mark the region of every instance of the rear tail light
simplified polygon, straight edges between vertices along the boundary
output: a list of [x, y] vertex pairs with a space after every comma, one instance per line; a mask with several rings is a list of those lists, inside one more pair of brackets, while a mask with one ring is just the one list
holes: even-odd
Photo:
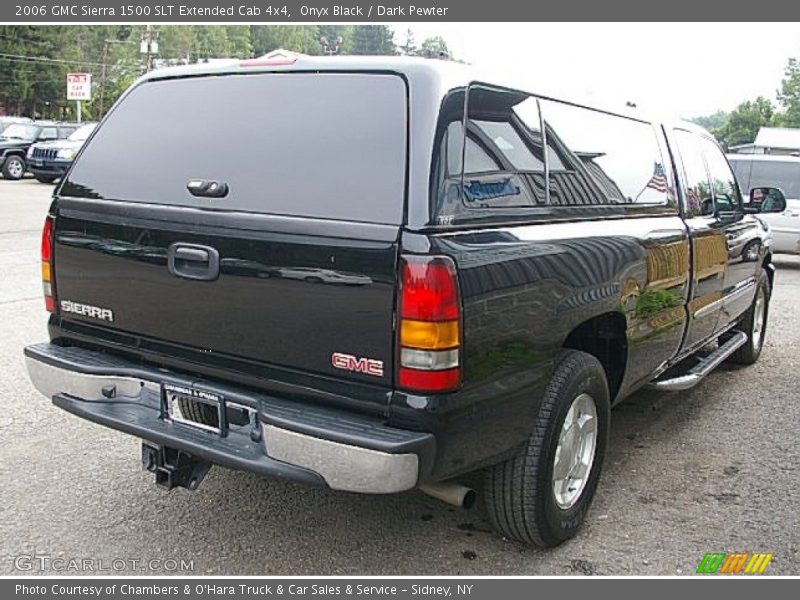
[[455, 265], [449, 257], [405, 255], [401, 259], [398, 341], [399, 353], [398, 383], [400, 388], [413, 392], [440, 393], [454, 390], [460, 385], [461, 377], [461, 316], [460, 297]]
[[50, 312], [56, 313], [56, 301], [53, 280], [53, 218], [49, 216], [46, 218], [42, 232], [41, 243], [41, 268], [43, 288], [46, 309]]

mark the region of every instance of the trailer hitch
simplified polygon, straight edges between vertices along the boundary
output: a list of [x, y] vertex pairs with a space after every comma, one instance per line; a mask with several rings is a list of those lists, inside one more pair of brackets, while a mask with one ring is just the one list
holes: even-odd
[[212, 464], [180, 450], [163, 446], [155, 446], [143, 441], [142, 446], [142, 463], [144, 469], [155, 474], [155, 483], [169, 490], [178, 487], [183, 487], [192, 491], [196, 490], [210, 469]]

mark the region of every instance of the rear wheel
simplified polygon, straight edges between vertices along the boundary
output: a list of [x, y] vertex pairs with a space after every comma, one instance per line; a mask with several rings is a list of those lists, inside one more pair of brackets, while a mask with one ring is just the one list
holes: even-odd
[[610, 411], [609, 393], [604, 369], [595, 357], [586, 353], [572, 350], [561, 353], [539, 410], [533, 432], [526, 445], [516, 456], [487, 470], [484, 493], [491, 524], [504, 536], [526, 543], [546, 547], [555, 546], [574, 536], [578, 531], [592, 502], [599, 478], [609, 429]]
[[34, 177], [38, 182], [48, 184], [52, 184], [57, 178], [57, 176], [41, 175], [34, 175]]
[[747, 342], [740, 347], [728, 360], [737, 364], [747, 365], [754, 364], [759, 358], [763, 347], [767, 324], [769, 310], [770, 291], [769, 280], [766, 271], [762, 268], [756, 293], [753, 303], [744, 316], [738, 329], [746, 333], [748, 337]]
[[7, 158], [2, 167], [2, 174], [6, 179], [15, 180], [21, 179], [25, 173], [26, 167], [24, 160], [19, 156], [14, 155]]

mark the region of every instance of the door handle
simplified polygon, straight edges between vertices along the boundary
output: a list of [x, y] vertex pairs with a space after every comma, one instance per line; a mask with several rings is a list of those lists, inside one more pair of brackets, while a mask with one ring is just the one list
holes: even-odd
[[174, 243], [168, 248], [168, 270], [174, 276], [192, 280], [207, 281], [212, 281], [217, 279], [219, 275], [219, 253], [215, 248], [196, 244]]
[[199, 262], [209, 262], [210, 254], [208, 250], [204, 248], [178, 246], [175, 250], [175, 259], [179, 260]]
[[186, 187], [192, 195], [200, 197], [221, 198], [227, 195], [229, 190], [229, 187], [227, 183], [219, 181], [196, 179], [188, 182]]

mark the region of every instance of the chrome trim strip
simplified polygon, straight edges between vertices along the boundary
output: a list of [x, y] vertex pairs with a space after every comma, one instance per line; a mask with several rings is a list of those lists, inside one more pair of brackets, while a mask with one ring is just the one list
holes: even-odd
[[103, 387], [110, 385], [116, 386], [116, 397], [138, 397], [143, 387], [160, 395], [160, 385], [153, 381], [132, 377], [96, 375], [81, 373], [51, 365], [26, 356], [25, 360], [30, 380], [38, 391], [48, 398], [62, 393], [88, 401], [109, 401], [102, 394]]
[[412, 453], [400, 454], [391, 454], [314, 437], [269, 425], [264, 425], [264, 443], [268, 457], [311, 470], [321, 475], [333, 490], [382, 494], [401, 492], [415, 487], [418, 479], [418, 456]]
[[[323, 439], [264, 424], [264, 445], [266, 456], [313, 471], [320, 475], [332, 489], [354, 492], [384, 494], [404, 491], [416, 487], [419, 473], [419, 458], [415, 453], [392, 454]], [[37, 390], [49, 399], [61, 393], [86, 401], [114, 401], [103, 396], [102, 389], [108, 385], [116, 385], [116, 399], [140, 397], [143, 388], [160, 395], [161, 387], [160, 383], [135, 377], [92, 375], [54, 366], [31, 357], [26, 357], [26, 364], [30, 379]], [[255, 417], [255, 410], [238, 403], [225, 403], [227, 405], [245, 408]]]
[[723, 298], [726, 305], [736, 300], [741, 296], [747, 294], [748, 292], [754, 294], [757, 286], [755, 278], [752, 278], [743, 283], [738, 287], [724, 297]]
[[756, 286], [755, 280], [752, 279], [742, 284], [731, 292], [709, 304], [697, 309], [693, 314], [693, 318], [701, 318], [704, 316], [729, 304], [748, 292], [754, 293]]
[[720, 298], [696, 310], [693, 314], [693, 318], [698, 319], [703, 317], [717, 310], [721, 309], [724, 302], [724, 298]]

